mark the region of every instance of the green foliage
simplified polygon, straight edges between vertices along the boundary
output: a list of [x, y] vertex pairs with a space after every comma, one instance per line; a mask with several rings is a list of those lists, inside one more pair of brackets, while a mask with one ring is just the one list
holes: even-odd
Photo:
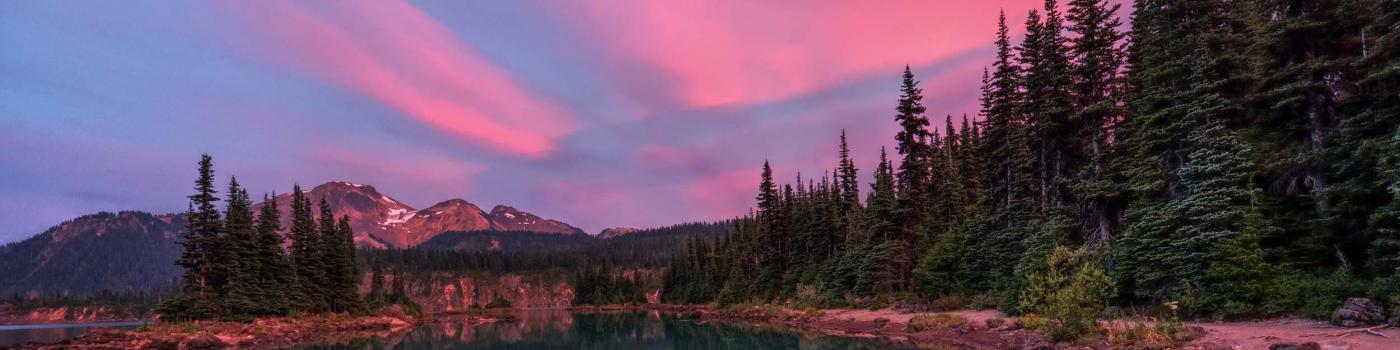
[[156, 310], [164, 319], [177, 320], [216, 319], [234, 321], [249, 321], [258, 316], [283, 316], [295, 312], [359, 312], [364, 305], [356, 291], [359, 276], [355, 261], [352, 231], [346, 217], [337, 225], [329, 206], [321, 200], [321, 225], [313, 223], [309, 201], [297, 186], [293, 194], [293, 225], [291, 231], [292, 270], [283, 254], [276, 201], [267, 201], [260, 212], [261, 216], [255, 219], [248, 193], [231, 176], [225, 213], [221, 215], [214, 206], [213, 172], [212, 157], [204, 155], [199, 164], [199, 172], [187, 217], [191, 220], [183, 237], [184, 254], [176, 263], [185, 268], [180, 294], [166, 300]]
[[1109, 298], [1113, 292], [1113, 286], [1110, 278], [1085, 250], [1056, 247], [1047, 260], [1046, 270], [1029, 275], [1029, 286], [1021, 297], [1020, 310], [1025, 313], [1043, 315], [1048, 319], [1045, 328], [1047, 335], [1056, 340], [1081, 340], [1098, 336], [1098, 319], [1102, 314]]
[[589, 266], [581, 267], [572, 280], [574, 291], [573, 305], [604, 305], [627, 304], [642, 304], [646, 302], [642, 279], [636, 275], [642, 272], [634, 270], [630, 273], [614, 268], [609, 261], [604, 261], [596, 266]]
[[500, 296], [498, 296], [490, 302], [482, 307], [489, 309], [504, 308], [511, 308], [513, 307], [512, 303], [508, 300]]

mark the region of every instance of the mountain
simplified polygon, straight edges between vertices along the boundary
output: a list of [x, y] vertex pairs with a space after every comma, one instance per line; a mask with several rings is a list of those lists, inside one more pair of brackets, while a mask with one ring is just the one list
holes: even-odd
[[577, 228], [556, 220], [544, 219], [529, 213], [520, 211], [512, 207], [497, 204], [490, 213], [490, 218], [493, 230], [498, 231], [536, 232], [545, 233], [568, 234], [580, 234], [584, 232]]
[[[356, 234], [355, 243], [362, 247], [385, 248], [389, 247], [408, 248], [421, 244], [444, 232], [501, 231], [570, 234], [582, 231], [568, 224], [555, 220], [546, 219], [508, 206], [498, 205], [488, 214], [474, 204], [461, 199], [453, 199], [441, 202], [427, 208], [419, 210], [377, 191], [373, 186], [341, 181], [336, 181], [318, 185], [306, 193], [313, 202], [314, 211], [319, 215], [319, 200], [324, 199], [336, 215], [347, 215]], [[276, 196], [284, 227], [290, 223], [290, 193]], [[262, 205], [258, 204], [254, 209], [255, 213]]]
[[605, 239], [609, 239], [618, 237], [635, 232], [640, 231], [639, 229], [628, 227], [613, 227], [602, 230], [597, 236], [598, 238]]
[[149, 292], [169, 285], [180, 274], [180, 268], [174, 264], [180, 253], [180, 248], [176, 241], [186, 225], [184, 215], [154, 215], [140, 212], [127, 211], [116, 213], [106, 212], [79, 217], [60, 224], [28, 239], [0, 246], [0, 295], [51, 296], [75, 296], [88, 295], [103, 290], [121, 292]]
[[[167, 286], [179, 276], [180, 268], [174, 264], [182, 250], [177, 242], [187, 223], [183, 214], [156, 215], [132, 210], [116, 213], [103, 212], [74, 218], [27, 239], [0, 246], [0, 296], [26, 295], [31, 297], [75, 296], [90, 295], [99, 291], [128, 292], [151, 292]], [[324, 199], [335, 214], [349, 216], [357, 245], [372, 248], [412, 248], [446, 232], [490, 232], [509, 231], [509, 237], [533, 234], [539, 238], [506, 239], [511, 248], [554, 250], [550, 245], [566, 246], [573, 249], [581, 244], [573, 236], [582, 231], [561, 221], [547, 219], [507, 206], [495, 206], [489, 214], [473, 204], [461, 199], [453, 199], [419, 210], [380, 192], [368, 185], [337, 181], [319, 185], [306, 192], [314, 203]], [[284, 230], [290, 225], [290, 194], [276, 195]], [[472, 248], [475, 244], [465, 243], [443, 244], [450, 248]], [[254, 208], [255, 213], [263, 204], [259, 203]]]

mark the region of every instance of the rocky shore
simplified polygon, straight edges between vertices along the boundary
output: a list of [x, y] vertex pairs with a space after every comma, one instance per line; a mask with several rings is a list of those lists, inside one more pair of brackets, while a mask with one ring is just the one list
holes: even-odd
[[168, 350], [223, 349], [275, 349], [306, 345], [339, 344], [355, 339], [376, 336], [392, 339], [397, 335], [401, 336], [415, 325], [436, 322], [458, 322], [474, 324], [509, 321], [511, 318], [486, 315], [456, 315], [416, 318], [405, 316], [373, 316], [320, 315], [298, 318], [262, 318], [250, 323], [204, 321], [173, 323], [160, 323], [132, 330], [97, 328], [79, 337], [51, 344], [24, 344], [9, 348], [28, 350], [91, 349], [135, 349]]
[[1287, 349], [1347, 350], [1400, 348], [1400, 328], [1350, 328], [1333, 326], [1325, 322], [1290, 318], [1240, 322], [1185, 322], [1171, 339], [1157, 331], [1150, 320], [1104, 320], [1100, 337], [1089, 343], [1053, 342], [1039, 331], [1028, 329], [1026, 320], [1006, 316], [994, 311], [911, 312], [888, 309], [871, 310], [859, 309], [796, 310], [768, 305], [721, 309], [687, 305], [659, 305], [652, 308], [674, 313], [698, 323], [733, 322], [774, 326], [798, 331], [837, 336], [871, 338], [889, 343], [892, 347], [919, 348], [998, 349], [1124, 349], [1264, 350]]

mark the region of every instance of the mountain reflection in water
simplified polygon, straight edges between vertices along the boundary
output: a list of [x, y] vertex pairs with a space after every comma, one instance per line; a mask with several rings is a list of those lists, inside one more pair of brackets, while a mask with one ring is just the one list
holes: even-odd
[[698, 324], [658, 312], [575, 313], [564, 310], [533, 310], [518, 312], [519, 321], [471, 326], [458, 323], [429, 324], [403, 331], [367, 338], [349, 340], [339, 344], [304, 347], [303, 350], [396, 349], [805, 349], [889, 349], [888, 345], [865, 340], [788, 332], [768, 328], [719, 323]]

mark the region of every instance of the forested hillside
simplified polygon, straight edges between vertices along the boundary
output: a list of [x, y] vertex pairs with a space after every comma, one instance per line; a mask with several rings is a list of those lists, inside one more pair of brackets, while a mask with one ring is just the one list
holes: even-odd
[[[1368, 296], [1400, 307], [1400, 44], [1400, 2], [1387, 0], [1318, 1], [1138, 0], [1127, 10], [1106, 0], [1071, 0], [1064, 9], [1053, 0], [1028, 14], [1024, 38], [1015, 43], [1004, 15], [994, 39], [997, 55], [984, 72], [979, 116], [933, 117], [922, 103], [922, 89], [910, 69], [905, 69], [893, 120], [901, 126], [889, 155], [882, 151], [872, 184], [862, 184], [842, 133], [838, 161], [826, 176], [781, 185], [765, 162], [757, 189], [757, 212], [736, 224], [733, 235], [693, 243], [672, 257], [662, 296], [669, 302], [725, 304], [793, 300], [806, 304], [849, 305], [876, 295], [919, 305], [952, 299], [997, 306], [1012, 313], [1051, 313], [1055, 304], [1149, 306], [1178, 301], [1190, 315], [1235, 317], [1300, 313], [1324, 317], [1349, 297]], [[1130, 24], [1119, 23], [1122, 12], [1131, 10]]]

